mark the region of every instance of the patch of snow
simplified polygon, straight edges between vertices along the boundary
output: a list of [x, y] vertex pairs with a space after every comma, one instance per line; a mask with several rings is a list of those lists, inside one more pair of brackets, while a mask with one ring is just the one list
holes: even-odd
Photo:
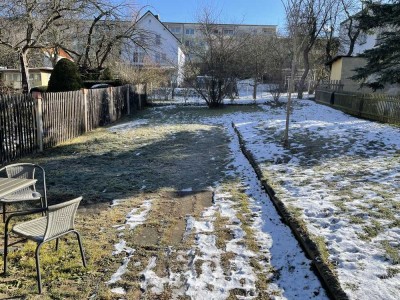
[[121, 287], [119, 287], [111, 289], [111, 292], [117, 294], [121, 295], [125, 295], [126, 293], [125, 289]]
[[109, 206], [112, 207], [119, 205], [124, 202], [126, 202], [126, 199], [115, 199], [111, 202], [113, 203]]
[[[151, 208], [152, 200], [147, 200], [143, 202], [143, 204], [138, 208], [136, 208], [132, 209], [130, 213], [126, 216], [126, 220], [125, 224], [128, 225], [130, 230], [132, 230], [137, 226], [142, 224], [146, 221], [147, 217], [148, 214]], [[139, 211], [140, 209], [140, 213], [136, 213]]]
[[136, 251], [132, 248], [126, 246], [126, 241], [124, 240], [120, 240], [120, 242], [114, 245], [114, 249], [115, 249], [112, 253], [112, 255], [117, 255], [123, 252], [125, 252], [129, 255], [133, 254], [134, 251]]
[[122, 275], [126, 273], [128, 264], [130, 261], [130, 256], [124, 258], [122, 264], [114, 274], [112, 275], [110, 280], [106, 282], [108, 283], [106, 284], [111, 284], [115, 283], [121, 279]]
[[[117, 255], [124, 252], [128, 255], [123, 258], [122, 264], [114, 274], [112, 275], [110, 280], [105, 283], [110, 284], [115, 283], [120, 280], [123, 275], [127, 272], [128, 268], [128, 264], [136, 249], [127, 246], [125, 240], [120, 240], [120, 242], [114, 245], [114, 250], [111, 255]], [[130, 213], [126, 216], [126, 220], [125, 224], [122, 229], [125, 229], [125, 225], [128, 225], [130, 230], [132, 230], [137, 226], [144, 223], [146, 220], [147, 215], [151, 208], [152, 200], [147, 200], [138, 208], [132, 209]], [[121, 231], [121, 225], [116, 229]]]
[[142, 119], [138, 119], [140, 120], [137, 120], [125, 123], [118, 125], [113, 126], [108, 128], [109, 131], [114, 132], [121, 132], [133, 129], [133, 128], [141, 126], [146, 125], [148, 124], [148, 120]]

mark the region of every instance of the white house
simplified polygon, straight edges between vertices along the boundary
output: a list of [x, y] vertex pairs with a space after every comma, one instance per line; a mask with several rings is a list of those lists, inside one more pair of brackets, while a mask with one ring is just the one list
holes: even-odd
[[185, 60], [185, 55], [182, 49], [182, 45], [180, 41], [159, 19], [158, 15], [154, 15], [151, 11], [147, 11], [137, 22], [137, 26], [138, 28], [151, 34], [154, 40], [149, 48], [145, 50], [135, 45], [133, 56], [133, 64], [137, 66], [155, 65], [162, 68], [170, 68], [176, 78], [178, 85], [183, 81], [183, 68]]

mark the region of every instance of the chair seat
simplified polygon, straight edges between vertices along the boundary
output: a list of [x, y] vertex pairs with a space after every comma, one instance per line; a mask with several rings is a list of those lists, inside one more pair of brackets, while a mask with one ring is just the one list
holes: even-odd
[[0, 199], [0, 202], [4, 202], [8, 203], [25, 201], [36, 200], [40, 200], [42, 196], [41, 195], [39, 192], [37, 192], [30, 190], [24, 190], [13, 193], [12, 193]]
[[25, 237], [34, 241], [39, 242], [43, 241], [45, 232], [46, 232], [47, 221], [47, 217], [43, 217], [29, 221], [17, 224], [12, 228], [12, 232]]

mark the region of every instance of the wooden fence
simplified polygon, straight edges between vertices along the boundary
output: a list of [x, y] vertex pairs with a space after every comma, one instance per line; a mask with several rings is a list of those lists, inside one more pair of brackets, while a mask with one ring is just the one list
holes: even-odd
[[396, 97], [383, 94], [377, 94], [373, 93], [367, 94], [338, 91], [323, 89], [317, 89], [315, 98], [317, 102], [328, 105], [341, 110], [347, 113], [360, 117], [372, 120], [389, 123], [400, 124], [400, 97]]
[[324, 81], [320, 83], [319, 82], [318, 89], [333, 91], [343, 91], [343, 88], [344, 86], [340, 80], [332, 80], [330, 81]]
[[106, 125], [116, 121], [122, 117], [142, 108], [147, 100], [144, 86], [133, 86], [128, 85], [119, 87], [89, 90], [83, 89], [79, 91], [58, 93], [33, 93], [33, 95], [24, 95], [0, 96], [0, 166], [31, 153], [49, 148], [85, 133], [98, 127]]
[[31, 96], [23, 95], [10, 96], [6, 95], [0, 95], [0, 154], [1, 164], [19, 158], [36, 150], [37, 133], [36, 126], [36, 106], [34, 100]]

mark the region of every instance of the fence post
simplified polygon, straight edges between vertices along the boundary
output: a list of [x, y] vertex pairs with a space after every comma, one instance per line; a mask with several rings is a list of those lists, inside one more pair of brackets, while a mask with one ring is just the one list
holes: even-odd
[[136, 88], [138, 96], [138, 110], [141, 110], [142, 108], [142, 99], [141, 94], [142, 90], [142, 86], [140, 84], [136, 86], [138, 87]]
[[363, 115], [364, 105], [364, 101], [366, 97], [366, 96], [367, 95], [364, 94], [360, 95], [360, 97], [362, 99], [360, 99], [358, 116], [362, 116]]
[[110, 121], [111, 123], [115, 122], [115, 107], [113, 99], [113, 94], [112, 89], [110, 86], [108, 89], [107, 87], [108, 97], [109, 102], [108, 105], [109, 109]]
[[36, 119], [37, 139], [38, 152], [43, 152], [44, 149], [43, 144], [43, 108], [42, 97], [42, 93], [38, 92], [33, 95], [35, 99], [36, 109]]
[[87, 96], [88, 90], [86, 89], [82, 89], [83, 99], [84, 113], [83, 117], [84, 125], [84, 131], [87, 132], [88, 132], [88, 101]]
[[127, 88], [126, 95], [127, 111], [127, 115], [130, 115], [131, 114], [130, 107], [130, 86], [128, 83]]

